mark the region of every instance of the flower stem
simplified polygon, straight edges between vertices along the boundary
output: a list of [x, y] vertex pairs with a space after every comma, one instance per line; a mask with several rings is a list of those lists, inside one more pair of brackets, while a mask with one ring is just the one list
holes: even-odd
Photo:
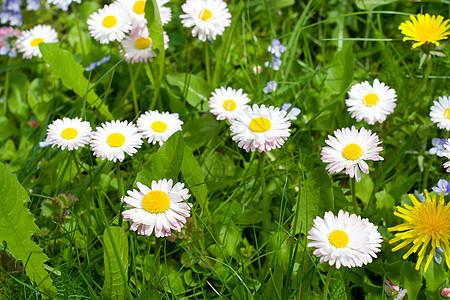
[[267, 229], [269, 225], [270, 221], [269, 210], [269, 201], [266, 192], [265, 172], [264, 165], [264, 153], [262, 152], [261, 151], [260, 156], [259, 162], [260, 176], [262, 193], [263, 209], [263, 225], [265, 229]]
[[334, 268], [333, 266], [329, 266], [329, 269], [327, 275], [323, 292], [322, 300], [324, 300], [328, 299], [328, 295], [329, 285], [331, 280], [331, 276]]
[[[119, 162], [115, 164], [116, 169], [116, 173], [118, 186], [118, 190], [120, 201], [124, 195], [123, 179], [122, 176], [120, 169], [120, 162]], [[119, 227], [122, 227], [123, 218], [122, 213], [124, 208], [124, 204], [121, 200], [121, 206], [119, 216]]]
[[79, 21], [78, 12], [76, 6], [77, 5], [72, 5], [73, 10], [76, 20], [76, 26], [80, 41], [80, 46], [83, 58], [86, 56], [86, 52], [84, 46], [83, 38], [82, 37], [82, 33], [79, 24], [80, 23]]
[[205, 43], [204, 41], [205, 51], [205, 59], [206, 73], [207, 83], [209, 84], [211, 83], [210, 66], [209, 50], [209, 46], [207, 40]]
[[352, 201], [354, 209], [354, 213], [357, 214], [359, 214], [358, 203], [357, 205], [356, 196], [356, 180], [354, 176], [351, 180], [351, 185]]

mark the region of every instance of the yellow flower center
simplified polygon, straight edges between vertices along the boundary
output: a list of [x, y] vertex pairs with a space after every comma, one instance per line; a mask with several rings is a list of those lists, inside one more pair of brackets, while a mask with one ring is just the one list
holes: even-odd
[[150, 37], [146, 38], [140, 37], [135, 41], [135, 47], [138, 49], [147, 49], [150, 45], [152, 42], [151, 38]]
[[44, 39], [40, 38], [37, 38], [33, 39], [30, 43], [31, 46], [33, 47], [37, 47], [39, 44], [44, 42]]
[[206, 21], [211, 18], [212, 18], [212, 14], [210, 10], [206, 9], [202, 9], [199, 14], [199, 18], [200, 18], [204, 21]]
[[379, 102], [379, 98], [376, 94], [372, 93], [365, 95], [364, 97], [364, 101], [367, 107], [368, 106], [372, 106], [378, 103]]
[[450, 108], [446, 108], [448, 109], [445, 109], [444, 114], [444, 116], [448, 119], [450, 119]]
[[225, 100], [223, 104], [223, 108], [229, 111], [234, 111], [236, 108], [236, 102], [232, 100]]
[[73, 139], [78, 136], [78, 131], [74, 128], [65, 128], [61, 133], [61, 137], [67, 140], [69, 140]]
[[125, 137], [123, 134], [119, 133], [113, 133], [108, 136], [107, 141], [108, 145], [112, 147], [121, 147], [125, 142]]
[[159, 121], [156, 121], [152, 123], [151, 128], [155, 131], [160, 133], [165, 132], [167, 128], [167, 124], [163, 122]]
[[348, 236], [344, 231], [339, 230], [335, 230], [330, 233], [328, 238], [330, 243], [337, 248], [341, 248], [346, 247], [349, 241], [349, 237]]
[[359, 145], [352, 143], [350, 143], [344, 148], [343, 153], [342, 153], [345, 158], [349, 160], [355, 160], [359, 158], [362, 154], [362, 149]]
[[160, 191], [151, 191], [144, 196], [142, 202], [142, 207], [147, 211], [151, 213], [162, 213], [168, 210], [170, 206], [170, 199], [166, 192]]
[[110, 16], [105, 17], [102, 22], [102, 25], [107, 28], [111, 28], [115, 26], [117, 23], [117, 19], [113, 16], [110, 15]]
[[249, 127], [253, 132], [257, 132], [260, 133], [268, 131], [271, 127], [271, 123], [270, 120], [264, 117], [257, 117], [259, 118], [255, 118], [250, 122]]
[[145, 12], [145, 5], [146, 1], [136, 1], [134, 5], [133, 6], [133, 11], [137, 14], [144, 14]]

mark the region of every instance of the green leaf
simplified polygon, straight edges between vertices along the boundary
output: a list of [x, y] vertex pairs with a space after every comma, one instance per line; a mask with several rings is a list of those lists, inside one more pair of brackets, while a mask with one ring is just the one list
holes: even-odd
[[419, 271], [415, 270], [413, 263], [409, 261], [405, 261], [402, 266], [400, 272], [402, 279], [403, 285], [408, 291], [407, 296], [408, 294], [408, 299], [417, 299], [417, 296], [421, 288], [422, 284], [422, 277]]
[[207, 100], [208, 89], [207, 88], [208, 86], [205, 80], [201, 77], [196, 75], [185, 73], [177, 73], [175, 74], [170, 74], [166, 76], [167, 82], [171, 85], [176, 86], [182, 91], [187, 91], [186, 98], [186, 100], [191, 106], [196, 107], [203, 102]]
[[153, 180], [168, 179], [176, 180], [182, 165], [185, 145], [181, 131], [177, 131], [166, 141], [151, 159], [149, 163], [138, 173], [135, 182], [140, 182], [150, 187]]
[[86, 95], [86, 102], [93, 107], [97, 108], [100, 106], [99, 111], [108, 119], [113, 119], [112, 115], [109, 111], [107, 105], [102, 105], [100, 100], [93, 90], [91, 90], [86, 94], [86, 93], [91, 86], [90, 82], [83, 75], [84, 70], [81, 65], [75, 62], [70, 52], [61, 48], [55, 43], [40, 43], [39, 48], [46, 63], [50, 65], [50, 69], [55, 76], [61, 79], [65, 87], [72, 90], [82, 98]]
[[366, 10], [372, 10], [377, 7], [395, 2], [397, 2], [397, 0], [355, 0], [356, 5], [359, 9]]
[[[426, 273], [424, 273], [424, 277], [426, 280], [426, 290], [429, 295], [436, 295], [436, 298], [439, 298], [439, 289], [450, 277], [448, 273], [443, 266], [444, 262], [444, 258], [441, 264], [437, 264], [433, 259], [428, 268]], [[423, 268], [426, 264], [422, 264]]]
[[203, 204], [205, 203], [208, 191], [205, 184], [205, 180], [204, 175], [198, 162], [189, 146], [186, 146], [184, 150], [184, 154], [181, 171], [183, 175], [184, 179], [190, 190], [195, 197], [199, 202]]
[[338, 94], [344, 92], [348, 88], [351, 83], [353, 79], [354, 67], [354, 58], [352, 50], [353, 43], [346, 43], [342, 49], [334, 57], [327, 69], [327, 75], [326, 82], [325, 86], [328, 91], [333, 94]]
[[[124, 299], [125, 291], [124, 281], [121, 274], [121, 268], [123, 268], [125, 272], [125, 277], [127, 277], [128, 263], [128, 242], [126, 234], [121, 227], [110, 227], [111, 239], [108, 233], [108, 229], [105, 229], [103, 236], [103, 247], [105, 270], [105, 281], [101, 293], [104, 298], [109, 299]], [[117, 258], [111, 238], [112, 238], [116, 247], [119, 260]]]
[[280, 9], [283, 8], [294, 5], [295, 4], [295, 0], [271, 0], [270, 3], [270, 4], [272, 7]]
[[356, 183], [356, 195], [366, 206], [370, 200], [371, 194], [374, 188], [374, 184], [370, 176], [366, 174], [361, 172], [361, 181]]
[[334, 196], [332, 183], [328, 174], [323, 167], [317, 167], [307, 177], [306, 181], [304, 182], [298, 202], [294, 207], [294, 212], [299, 208], [297, 225], [294, 229], [295, 234], [302, 232], [306, 233], [313, 225], [313, 221], [316, 216], [323, 216], [326, 211], [334, 211]]
[[49, 258], [44, 254], [42, 249], [32, 241], [31, 236], [40, 231], [36, 224], [33, 216], [25, 206], [24, 204], [30, 201], [28, 195], [15, 177], [7, 170], [5, 165], [0, 162], [0, 205], [2, 208], [2, 214], [0, 214], [0, 241], [6, 241], [8, 249], [13, 257], [17, 260], [21, 260], [26, 272], [28, 276], [38, 287], [42, 291], [49, 294], [53, 294], [56, 290], [52, 284], [52, 280], [44, 268], [44, 263]]
[[183, 127], [184, 137], [185, 135], [186, 144], [190, 146], [192, 150], [196, 150], [206, 144], [210, 140], [217, 137], [217, 132], [219, 128], [219, 124], [214, 118], [211, 114], [206, 114], [198, 119], [192, 120], [187, 122]]
[[44, 122], [47, 117], [49, 110], [51, 106], [51, 101], [53, 97], [46, 89], [46, 85], [44, 80], [40, 78], [35, 78], [28, 87], [28, 91], [27, 96], [30, 109], [36, 116], [39, 122]]

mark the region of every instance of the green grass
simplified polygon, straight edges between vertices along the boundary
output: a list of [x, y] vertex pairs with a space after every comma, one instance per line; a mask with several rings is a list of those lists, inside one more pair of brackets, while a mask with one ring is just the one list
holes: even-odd
[[[149, 64], [128, 65], [120, 56], [117, 44], [101, 45], [89, 36], [86, 21], [90, 14], [103, 6], [104, 2], [88, 1], [72, 5], [67, 13], [53, 7], [25, 15], [24, 30], [39, 24], [50, 24], [57, 30], [60, 42], [50, 58], [65, 52], [74, 61], [60, 65], [37, 58], [30, 60], [1, 56], [0, 84], [0, 161], [15, 175], [32, 200], [26, 204], [41, 232], [31, 237], [50, 259], [44, 264], [58, 293], [35, 295], [39, 285], [23, 271], [26, 262], [14, 262], [5, 242], [1, 248], [1, 299], [73, 298], [84, 299], [118, 298], [142, 299], [321, 299], [325, 285], [329, 284], [328, 299], [387, 299], [383, 289], [385, 277], [408, 290], [408, 299], [438, 299], [441, 286], [448, 283], [450, 274], [445, 264], [432, 262], [427, 272], [414, 270], [417, 254], [403, 260], [406, 248], [393, 253], [388, 240], [394, 236], [386, 230], [402, 221], [393, 214], [396, 205], [409, 203], [407, 194], [436, 186], [438, 180], [449, 178], [442, 165], [447, 160], [428, 153], [432, 137], [449, 138], [449, 133], [430, 122], [429, 113], [432, 102], [440, 96], [449, 96], [449, 57], [433, 57], [419, 69], [419, 51], [411, 51], [412, 42], [403, 42], [398, 25], [420, 11], [449, 18], [450, 6], [448, 1], [411, 2], [393, 1], [369, 11], [358, 8], [354, 1], [257, 1], [228, 1], [233, 23], [212, 43], [202, 43], [180, 24], [181, 1], [175, 0], [165, 5], [172, 8], [172, 21], [164, 27], [171, 41], [164, 58]], [[343, 172], [329, 176], [319, 154], [333, 130], [354, 125], [370, 129], [381, 137], [384, 161], [370, 163], [370, 175], [364, 175], [355, 192], [359, 213], [377, 226], [384, 239], [381, 251], [373, 262], [360, 268], [340, 268], [329, 273], [328, 263], [320, 264], [308, 246], [307, 236], [314, 218], [330, 210], [336, 213], [341, 209], [353, 213], [351, 181]], [[95, 158], [89, 148], [71, 152], [49, 147], [40, 149], [39, 142], [44, 140], [48, 124], [57, 118], [81, 117], [90, 122], [93, 128], [110, 119], [136, 121], [140, 114], [151, 109], [178, 113], [184, 122], [182, 134], [175, 136], [161, 148], [144, 142], [136, 155], [116, 164]], [[242, 88], [254, 104], [280, 106], [289, 102], [303, 111], [292, 124], [291, 135], [283, 147], [263, 154], [247, 153], [231, 140], [228, 121], [216, 121], [209, 109], [207, 101], [215, 89], [223, 86]], [[185, 183], [191, 194], [191, 215], [181, 232], [166, 238], [140, 236], [129, 230], [130, 222], [122, 221], [120, 197], [136, 187], [136, 181], [171, 178]], [[345, 105], [348, 90], [353, 84], [377, 78], [397, 91], [397, 107], [384, 123], [371, 126], [351, 118]], [[271, 58], [266, 47], [276, 38], [289, 48], [281, 57], [283, 64], [278, 72], [265, 68], [263, 63]], [[82, 76], [66, 66], [77, 63], [85, 67], [109, 54], [111, 61]], [[266, 81], [278, 82], [278, 89], [270, 94], [263, 93]], [[263, 66], [261, 74], [254, 74], [252, 68], [258, 65]], [[34, 127], [29, 124], [32, 119], [39, 123]], [[449, 46], [442, 51], [450, 55]], [[151, 25], [158, 32], [158, 24]]]

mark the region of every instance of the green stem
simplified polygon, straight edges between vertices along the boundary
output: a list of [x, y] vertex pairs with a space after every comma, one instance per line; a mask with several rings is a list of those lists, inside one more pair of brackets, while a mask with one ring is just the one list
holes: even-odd
[[207, 41], [205, 43], [204, 41], [205, 51], [205, 60], [206, 72], [206, 76], [208, 84], [211, 84], [210, 64], [209, 51], [209, 45]]
[[131, 64], [127, 64], [129, 72], [131, 84], [132, 98], [133, 96], [133, 102], [135, 114], [137, 116], [139, 112], [139, 109], [137, 99], [137, 95], [136, 91], [134, 78], [132, 69]]
[[157, 285], [159, 274], [160, 259], [161, 245], [161, 240], [160, 238], [156, 238], [155, 247], [155, 252], [154, 271], [153, 278], [151, 283], [156, 290], [158, 283]]
[[[119, 198], [120, 200], [124, 195], [124, 193], [123, 180], [120, 169], [120, 162], [119, 162], [115, 164], [116, 168], [116, 173], [118, 186]], [[122, 213], [124, 208], [124, 204], [121, 200], [121, 205], [119, 216], [119, 227], [122, 227], [123, 218]]]
[[80, 23], [79, 21], [78, 12], [76, 6], [77, 5], [72, 5], [74, 16], [75, 14], [76, 22], [76, 26], [78, 33], [80, 41], [80, 45], [83, 58], [86, 56], [86, 52], [84, 46], [83, 38], [82, 37], [82, 33], [79, 24]]
[[322, 300], [326, 300], [328, 299], [328, 295], [329, 285], [331, 280], [331, 276], [334, 268], [333, 266], [329, 266], [329, 268], [326, 279], [323, 293]]
[[354, 213], [357, 214], [359, 214], [358, 203], [357, 205], [356, 196], [356, 180], [354, 176], [351, 180], [351, 185], [352, 201], [354, 209]]
[[259, 162], [260, 176], [262, 193], [263, 209], [263, 225], [265, 229], [268, 229], [269, 223], [270, 225], [269, 206], [269, 198], [267, 197], [266, 190], [265, 172], [264, 165], [264, 153], [262, 152], [261, 151], [260, 156]]

